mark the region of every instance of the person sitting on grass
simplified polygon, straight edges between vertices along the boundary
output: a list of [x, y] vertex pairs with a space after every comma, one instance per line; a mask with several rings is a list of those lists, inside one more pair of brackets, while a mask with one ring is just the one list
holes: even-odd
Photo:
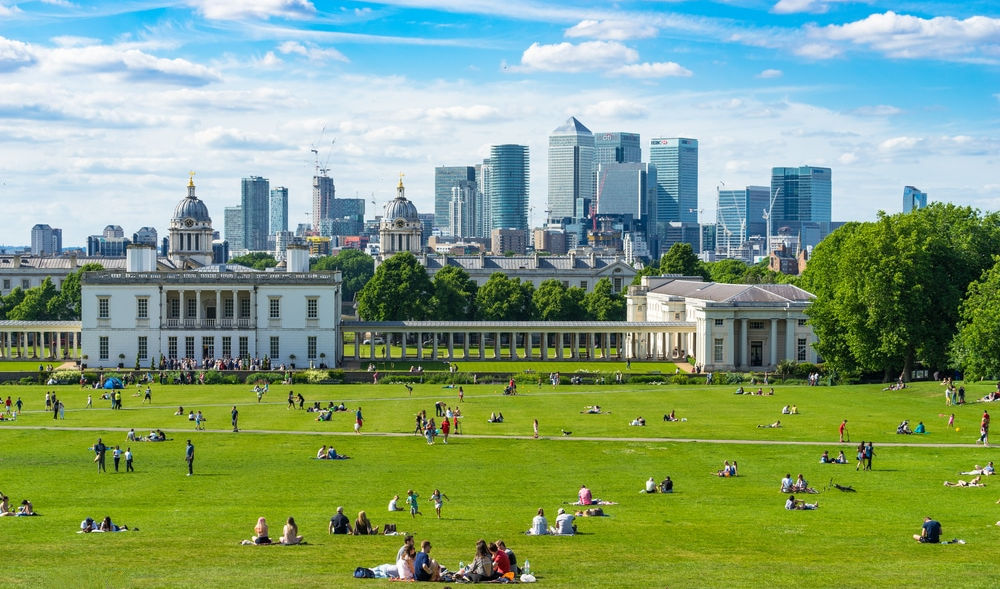
[[640, 416], [630, 422], [630, 426], [645, 426], [646, 424], [645, 419]]
[[741, 385], [734, 393], [734, 394], [741, 395], [745, 394], [744, 388]]
[[919, 421], [916, 427], [914, 428], [913, 433], [916, 434], [925, 434], [926, 430], [924, 425], [922, 421]]
[[302, 543], [303, 537], [298, 535], [298, 529], [293, 517], [289, 517], [283, 529], [283, 533], [280, 539], [280, 543], [283, 545], [293, 545]]
[[845, 455], [843, 451], [841, 450], [835, 460], [835, 463], [840, 464], [847, 464], [847, 460]]
[[24, 499], [18, 509], [16, 515], [19, 516], [34, 516], [38, 515], [33, 509], [33, 505], [28, 499]]
[[329, 457], [327, 453], [327, 446], [323, 445], [317, 453], [316, 458], [319, 459], [328, 459]]
[[908, 424], [908, 420], [903, 420], [901, 424], [896, 428], [896, 434], [904, 434], [909, 435], [913, 433]]
[[800, 473], [797, 478], [793, 484], [792, 489], [795, 492], [815, 494], [819, 492], [814, 489], [809, 487], [802, 474]]
[[550, 529], [550, 534], [557, 535], [575, 535], [577, 528], [574, 523], [575, 515], [571, 513], [566, 513], [563, 508], [558, 508], [557, 517], [555, 521], [555, 526]]
[[664, 415], [663, 420], [663, 421], [670, 422], [674, 422], [678, 421], [675, 414], [675, 410], [670, 410], [672, 411], [668, 414]]
[[781, 411], [782, 414], [789, 414], [791, 413], [791, 409], [790, 405], [787, 405], [783, 407]]
[[329, 534], [352, 534], [352, 531], [349, 520], [343, 513], [343, 506], [338, 506], [335, 514], [331, 519], [328, 528]]
[[785, 478], [781, 479], [780, 488], [781, 492], [786, 493], [792, 493], [794, 490], [794, 481], [792, 478], [790, 473], [787, 473]]
[[830, 464], [834, 463], [833, 459], [830, 458], [829, 455], [828, 451], [824, 451], [820, 459], [820, 463], [823, 464]]
[[341, 460], [348, 459], [351, 457], [342, 454], [338, 454], [336, 450], [331, 445], [327, 452], [327, 459], [332, 460]]
[[88, 533], [100, 531], [98, 525], [93, 518], [88, 517], [80, 523], [80, 531], [84, 533]]
[[602, 409], [598, 404], [593, 406], [585, 406], [584, 410], [579, 413], [583, 414], [602, 414]]
[[953, 483], [949, 481], [944, 481], [944, 486], [955, 487], [985, 487], [985, 483], [981, 483], [981, 475], [980, 475], [968, 481], [958, 480]]
[[735, 470], [729, 461], [725, 461], [723, 469], [719, 470], [715, 474], [720, 477], [730, 477], [735, 476]]
[[645, 487], [642, 493], [657, 493], [657, 485], [655, 481], [654, 477], [651, 476], [645, 483]]
[[799, 412], [796, 405], [792, 405], [791, 407], [790, 414], [797, 415], [795, 414], [799, 414]]
[[543, 508], [539, 508], [536, 515], [532, 521], [531, 528], [526, 533], [529, 535], [547, 535], [549, 532], [549, 528], [545, 517]]
[[402, 507], [398, 506], [399, 495], [397, 494], [391, 499], [388, 505], [388, 511], [392, 512], [397, 511], [403, 511]]
[[269, 537], [269, 528], [264, 517], [260, 517], [254, 528], [254, 535], [252, 539], [253, 544], [260, 545], [268, 545], [272, 543], [271, 539]]
[[673, 493], [673, 482], [668, 475], [664, 480], [660, 482], [660, 493]]
[[769, 425], [759, 424], [758, 423], [757, 428], [782, 428], [780, 420], [779, 420]]
[[942, 531], [941, 524], [927, 515], [924, 519], [924, 523], [920, 534], [913, 535], [913, 538], [920, 543], [939, 543]]
[[818, 508], [818, 502], [810, 504], [804, 501], [795, 499], [794, 494], [787, 499], [785, 506], [785, 510], [814, 510]]
[[414, 577], [416, 581], [425, 582], [435, 582], [440, 580], [440, 564], [428, 556], [431, 549], [431, 544], [429, 540], [424, 540], [421, 545], [421, 550], [416, 556], [414, 560]]
[[183, 408], [184, 407], [180, 406], [177, 411], [174, 415], [177, 416], [182, 416], [184, 415]]
[[332, 421], [332, 412], [328, 410], [321, 410], [319, 414], [315, 419], [315, 421]]
[[367, 517], [366, 512], [362, 510], [359, 512], [355, 522], [353, 534], [356, 535], [377, 535], [379, 532], [379, 526], [373, 526]]

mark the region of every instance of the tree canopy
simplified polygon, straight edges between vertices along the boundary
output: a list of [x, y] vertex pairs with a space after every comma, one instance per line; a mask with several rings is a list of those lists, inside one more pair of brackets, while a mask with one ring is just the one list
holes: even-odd
[[479, 288], [476, 297], [476, 304], [479, 318], [483, 320], [508, 321], [529, 320], [531, 316], [531, 304], [534, 288], [530, 282], [522, 282], [517, 278], [511, 279], [502, 273], [496, 271], [483, 286]]
[[30, 321], [55, 320], [79, 320], [81, 316], [81, 275], [86, 272], [103, 270], [103, 265], [91, 263], [83, 266], [75, 272], [68, 275], [63, 281], [61, 290], [57, 291], [50, 277], [46, 277], [41, 285], [25, 290], [16, 287], [5, 297], [0, 297], [0, 319], [6, 319]]
[[951, 355], [954, 365], [962, 369], [966, 380], [978, 380], [984, 378], [996, 379], [1000, 374], [1000, 257], [994, 257], [994, 265], [984, 273], [980, 279], [969, 284], [967, 295], [960, 308], [960, 323], [951, 345]]
[[229, 263], [241, 265], [259, 270], [264, 270], [268, 268], [276, 267], [278, 263], [272, 254], [264, 252], [250, 252], [243, 255], [230, 258]]
[[378, 321], [423, 320], [430, 318], [430, 302], [433, 291], [432, 284], [425, 269], [412, 253], [405, 252], [396, 254], [382, 262], [375, 271], [373, 276], [360, 291], [357, 298], [359, 315], [365, 320]]
[[464, 269], [454, 266], [445, 266], [434, 275], [433, 282], [433, 294], [430, 301], [431, 315], [434, 319], [445, 321], [471, 319], [475, 318], [476, 298], [478, 288], [475, 282]]
[[584, 295], [582, 304], [588, 319], [600, 321], [624, 321], [626, 317], [626, 304], [625, 297], [620, 293], [614, 291], [609, 278], [601, 278], [594, 286], [593, 291]]
[[321, 257], [311, 262], [311, 269], [319, 271], [339, 270], [342, 275], [344, 300], [354, 300], [356, 295], [374, 275], [374, 259], [370, 256], [359, 250], [344, 248], [337, 255]]

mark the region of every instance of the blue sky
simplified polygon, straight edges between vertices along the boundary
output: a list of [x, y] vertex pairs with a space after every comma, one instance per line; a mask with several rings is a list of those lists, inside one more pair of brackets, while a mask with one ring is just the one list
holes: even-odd
[[433, 167], [477, 163], [499, 142], [530, 145], [533, 221], [540, 222], [546, 201], [546, 136], [572, 114], [594, 131], [640, 132], [644, 143], [653, 136], [684, 136], [700, 139], [700, 205], [704, 221], [714, 220], [715, 186], [767, 185], [771, 166], [822, 165], [833, 167], [833, 215], [836, 220], [872, 219], [878, 210], [899, 211], [903, 185], [917, 185], [935, 199], [997, 211], [1000, 199], [1000, 9], [995, 2], [853, 2], [840, 0], [561, 2], [538, 0], [397, 0], [382, 2], [328, 2], [304, 0], [124, 0], [97, 2], [0, 0], [0, 198], [6, 206], [0, 224], [4, 244], [27, 243], [33, 223], [64, 228], [64, 245], [80, 245], [108, 224], [120, 224], [128, 235], [149, 224], [164, 234], [175, 203], [184, 196], [189, 169], [220, 230], [225, 206], [239, 204], [240, 177], [258, 174], [290, 189], [290, 225], [308, 221], [314, 144], [328, 162], [340, 196], [362, 196], [381, 205], [393, 196], [397, 175], [405, 172], [408, 195], [422, 212], [432, 212]]

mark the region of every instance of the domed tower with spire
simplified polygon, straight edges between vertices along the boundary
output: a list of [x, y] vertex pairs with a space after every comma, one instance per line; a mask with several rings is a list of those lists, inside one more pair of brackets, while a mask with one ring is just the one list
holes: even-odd
[[379, 231], [380, 239], [380, 257], [385, 258], [400, 252], [410, 252], [418, 255], [422, 250], [422, 237], [423, 227], [414, 204], [405, 197], [405, 190], [402, 178], [401, 173], [396, 198], [386, 204]]
[[196, 196], [193, 178], [195, 172], [191, 172], [187, 189], [187, 196], [176, 205], [173, 216], [170, 221], [168, 257], [177, 269], [187, 269], [210, 265], [213, 261], [213, 252], [212, 245], [213, 233], [212, 222], [205, 204]]

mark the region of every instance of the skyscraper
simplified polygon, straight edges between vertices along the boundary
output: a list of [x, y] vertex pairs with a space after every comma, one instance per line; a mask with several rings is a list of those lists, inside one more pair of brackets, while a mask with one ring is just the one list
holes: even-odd
[[476, 171], [474, 166], [440, 166], [435, 168], [435, 199], [434, 203], [435, 227], [443, 229], [449, 227], [449, 209], [452, 196], [452, 188], [456, 186], [461, 182], [476, 182]]
[[267, 237], [269, 230], [269, 183], [268, 179], [256, 176], [251, 176], [242, 179], [241, 206], [243, 213], [243, 244], [245, 249], [253, 251], [263, 251], [267, 249]]
[[235, 206], [233, 207], [225, 207], [224, 212], [224, 227], [225, 239], [229, 244], [229, 251], [239, 251], [244, 250], [243, 211], [241, 206]]
[[312, 225], [314, 230], [319, 231], [324, 220], [330, 219], [332, 214], [333, 200], [335, 197], [335, 188], [333, 178], [326, 175], [323, 171], [322, 174], [313, 176]]
[[135, 233], [133, 235], [132, 242], [135, 244], [144, 244], [152, 246], [155, 248], [158, 244], [158, 233], [156, 229], [152, 227], [144, 226]]
[[641, 163], [641, 150], [640, 135], [635, 133], [619, 132], [594, 133], [595, 153], [595, 169], [598, 164], [625, 163]]
[[698, 143], [697, 139], [681, 138], [653, 138], [650, 143], [649, 163], [656, 167], [657, 207], [657, 223], [682, 222], [697, 223], [698, 195]]
[[276, 232], [283, 232], [288, 230], [288, 189], [285, 187], [276, 187], [270, 191], [269, 214], [269, 226], [268, 233], [273, 236]]
[[488, 189], [490, 212], [490, 229], [509, 228], [528, 230], [529, 178], [529, 146], [513, 144], [491, 145], [488, 172], [483, 170]]
[[831, 169], [823, 167], [802, 166], [798, 167], [772, 167], [771, 193], [775, 198], [772, 214], [771, 227], [772, 234], [778, 227], [780, 223], [791, 222], [810, 222], [829, 223], [831, 219]]
[[751, 235], [763, 235], [767, 228], [762, 214], [768, 208], [770, 193], [769, 188], [765, 186], [748, 186], [744, 188], [719, 190], [716, 207], [717, 219], [715, 227], [716, 243], [716, 251], [731, 257], [738, 256], [737, 252], [742, 252], [741, 248]]
[[903, 193], [903, 205], [902, 210], [904, 213], [917, 209], [921, 209], [927, 207], [927, 193], [921, 191], [917, 188], [912, 186], [905, 186]]
[[603, 163], [598, 163], [597, 213], [604, 215], [622, 215], [629, 214], [635, 219], [643, 219], [655, 213], [655, 202], [650, 196], [655, 195], [656, 169], [643, 163]]
[[554, 130], [549, 138], [548, 165], [548, 207], [550, 219], [570, 218], [575, 219], [587, 217], [589, 212], [586, 208], [592, 201], [594, 196], [594, 134], [574, 117], [570, 117], [565, 124]]
[[46, 224], [37, 224], [32, 227], [31, 234], [31, 254], [39, 256], [48, 256], [60, 254], [62, 249], [62, 230], [58, 228], [52, 228]]
[[478, 189], [474, 181], [464, 180], [452, 187], [449, 205], [449, 221], [447, 227], [450, 234], [459, 237], [475, 237], [478, 224], [477, 213], [478, 209], [477, 204]]

